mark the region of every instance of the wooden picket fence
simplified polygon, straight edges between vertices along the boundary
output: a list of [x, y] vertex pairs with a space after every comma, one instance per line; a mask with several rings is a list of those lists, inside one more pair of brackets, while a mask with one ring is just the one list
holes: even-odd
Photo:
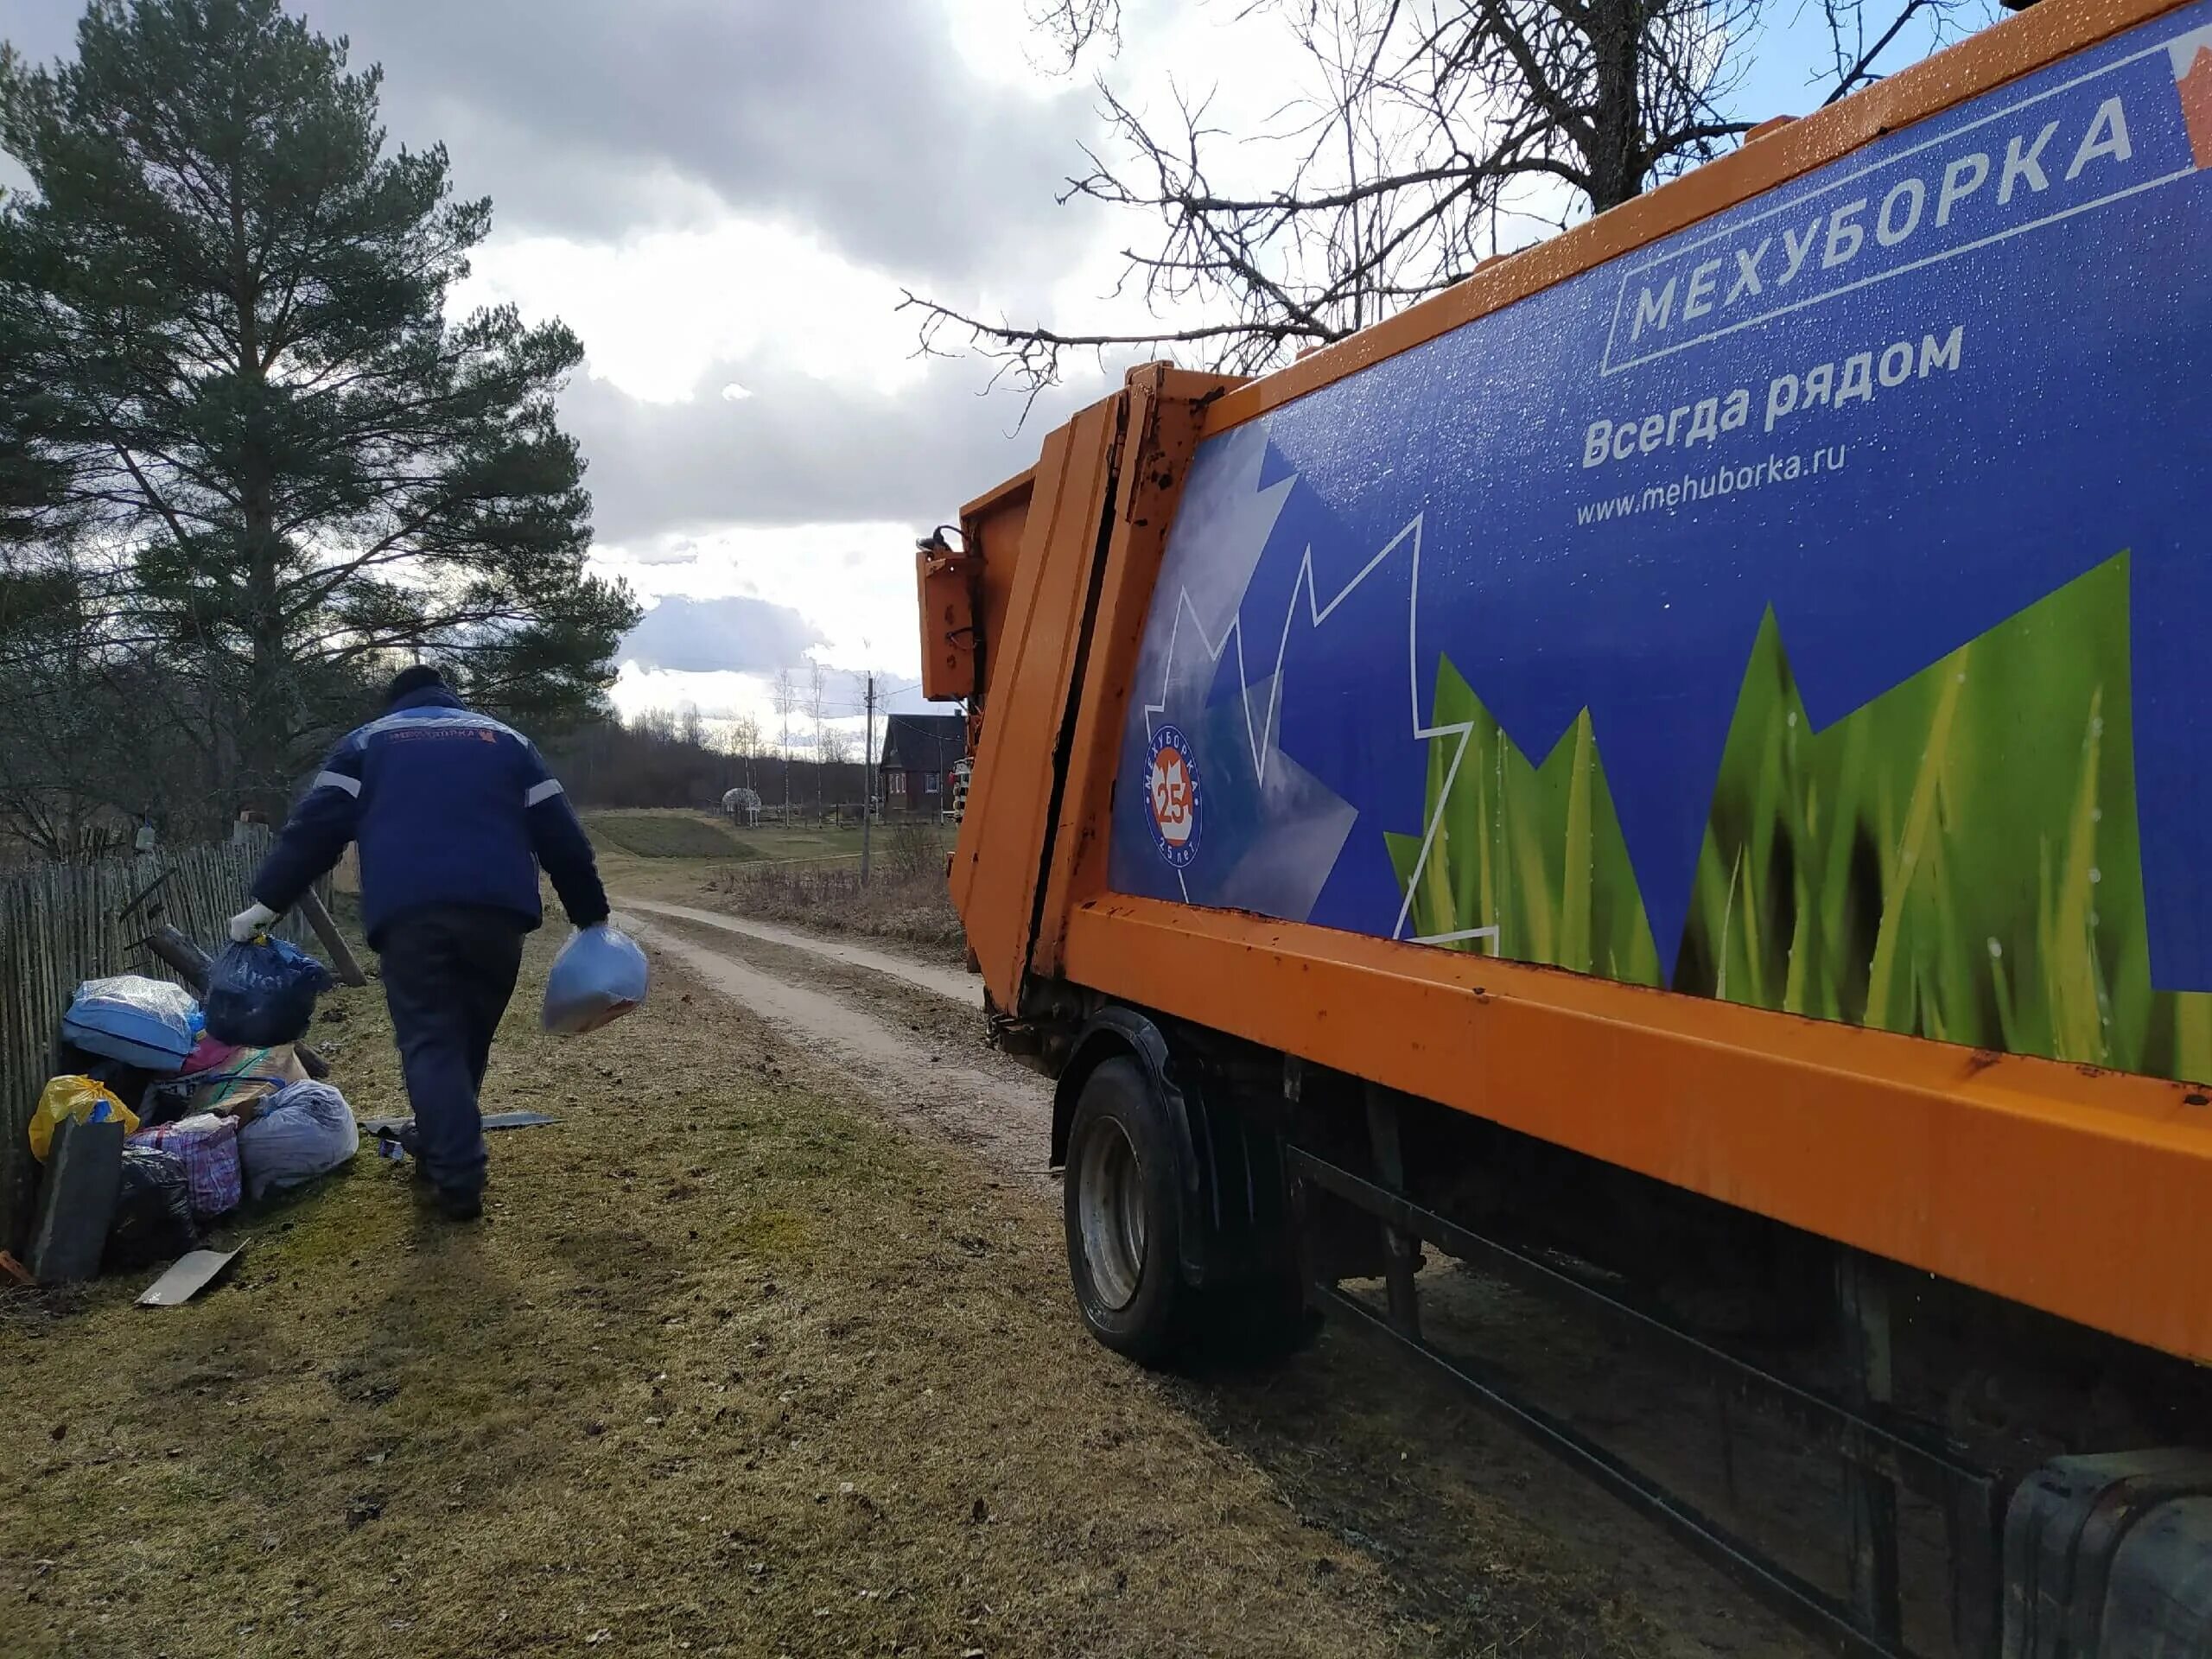
[[[141, 943], [156, 924], [166, 922], [211, 952], [226, 942], [228, 918], [246, 906], [250, 881], [267, 846], [264, 831], [259, 838], [225, 844], [188, 847], [95, 862], [47, 865], [0, 877], [0, 1247], [19, 1245], [28, 1225], [35, 1173], [26, 1135], [29, 1119], [53, 1069], [57, 1027], [78, 985], [86, 980], [130, 972], [175, 980], [176, 976]], [[300, 943], [302, 925], [295, 915], [276, 931]]]

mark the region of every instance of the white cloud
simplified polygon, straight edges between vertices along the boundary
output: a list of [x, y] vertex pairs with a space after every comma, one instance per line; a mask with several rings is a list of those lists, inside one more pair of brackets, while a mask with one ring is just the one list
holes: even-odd
[[450, 144], [459, 189], [492, 194], [504, 224], [603, 241], [643, 226], [683, 223], [713, 210], [807, 226], [857, 261], [936, 274], [1006, 264], [1037, 244], [1035, 212], [1089, 121], [1089, 99], [1080, 82], [1056, 82], [1041, 96], [971, 73], [935, 0], [297, 0], [318, 29], [352, 36], [357, 63], [384, 63], [385, 113], [394, 137], [418, 146], [437, 137]]
[[804, 642], [774, 634], [771, 655], [730, 656], [726, 665], [755, 671], [764, 680], [785, 665], [804, 675], [810, 659], [842, 671], [878, 671], [892, 685], [918, 680], [920, 659], [919, 626], [914, 584], [913, 525], [877, 523], [710, 530], [687, 538], [694, 558], [680, 566], [658, 560], [652, 544], [637, 555], [622, 549], [602, 549], [594, 559], [596, 569], [625, 577], [647, 600], [676, 595], [696, 603], [741, 599], [803, 617], [813, 636]]
[[690, 673], [728, 671], [772, 672], [800, 658], [823, 641], [818, 629], [797, 608], [751, 596], [698, 597], [673, 593], [656, 601], [622, 642], [617, 653], [622, 661], [648, 670]]
[[[610, 696], [618, 711], [627, 718], [652, 710], [697, 709], [712, 739], [727, 741], [734, 721], [748, 716], [755, 721], [766, 753], [779, 750], [787, 728], [792, 754], [802, 759], [812, 751], [816, 739], [804, 669], [794, 675], [799, 695], [786, 725], [779, 712], [773, 677], [732, 671], [691, 673], [644, 670], [633, 664], [624, 666]], [[865, 681], [861, 675], [838, 670], [830, 674], [825, 683], [825, 724], [844, 737], [854, 757], [859, 755], [865, 724]], [[955, 707], [924, 702], [913, 683], [878, 677], [874, 741], [880, 748], [886, 714], [956, 712]]]
[[962, 501], [1034, 462], [1042, 437], [1071, 410], [1106, 391], [1104, 381], [1089, 378], [1041, 401], [1024, 429], [1014, 429], [1022, 411], [1019, 400], [978, 396], [980, 375], [973, 363], [931, 359], [914, 383], [893, 393], [820, 380], [780, 360], [762, 357], [739, 365], [716, 364], [705, 375], [710, 385], [735, 376], [753, 396], [664, 404], [639, 401], [604, 381], [581, 377], [563, 398], [564, 422], [583, 447], [599, 535], [608, 542], [640, 548], [658, 538], [734, 524], [777, 527], [829, 521], [938, 524]]
[[922, 375], [911, 319], [895, 314], [900, 293], [895, 281], [855, 265], [809, 234], [770, 222], [728, 216], [711, 227], [639, 232], [613, 242], [588, 243], [558, 236], [498, 237], [478, 252], [470, 279], [452, 297], [456, 309], [511, 301], [531, 322], [557, 316], [578, 334], [586, 348], [588, 373], [642, 403], [690, 402], [711, 365], [747, 359], [768, 359], [793, 373], [891, 394], [912, 385]]
[[1065, 84], [1041, 71], [1046, 67], [1058, 68], [1032, 35], [1027, 16], [1033, 0], [939, 0], [946, 31], [965, 67], [978, 79], [1003, 88], [1041, 99], [1055, 95]]
[[[1051, 154], [1026, 156], [997, 195], [945, 176], [946, 202], [965, 204], [938, 233], [988, 243], [996, 257], [905, 270], [866, 263], [887, 242], [772, 207], [773, 189], [743, 205], [721, 176], [709, 188], [696, 147], [677, 143], [629, 172], [591, 162], [566, 170], [581, 199], [550, 215], [537, 193], [523, 196], [524, 229], [496, 230], [454, 305], [512, 302], [531, 321], [561, 317], [583, 340], [587, 365], [566, 401], [568, 422], [583, 443], [602, 541], [596, 566], [625, 575], [645, 598], [692, 601], [646, 624], [645, 659], [626, 664], [614, 694], [618, 707], [768, 708], [767, 664], [732, 660], [718, 673], [710, 659], [707, 602], [745, 598], [801, 618], [819, 639], [804, 649], [777, 634], [777, 651], [846, 670], [880, 669], [893, 686], [918, 678], [919, 645], [911, 552], [914, 533], [1032, 460], [1052, 424], [1119, 376], [1085, 379], [1041, 405], [1018, 435], [1019, 402], [979, 396], [989, 372], [981, 362], [931, 362], [916, 356], [916, 318], [895, 309], [905, 285], [988, 315], [1135, 329], [1147, 325], [1141, 296], [1113, 294], [1122, 247], [1148, 234], [1149, 220], [1086, 202], [1055, 207], [1048, 180], [1084, 164], [1066, 111], [1085, 80], [1042, 73], [1052, 54], [1027, 29], [1027, 0], [923, 0], [967, 75], [991, 90], [1002, 133], [1028, 108]], [[1164, 92], [1166, 75], [1234, 64], [1256, 105], [1234, 111], [1248, 124], [1274, 110], [1287, 67], [1273, 26], [1254, 27], [1228, 8], [1131, 0], [1129, 50], [1114, 67]], [[442, 83], [440, 130], [474, 136], [500, 177], [528, 159], [510, 143], [520, 106]], [[913, 146], [878, 99], [848, 98], [849, 118], [887, 158]], [[552, 143], [569, 156], [579, 135], [555, 122]], [[339, 15], [364, 9], [369, 0], [318, 0]], [[467, 184], [472, 149], [455, 143], [456, 167]], [[671, 650], [655, 640], [681, 621], [683, 638]], [[423, 0], [396, 0], [401, 16]]]

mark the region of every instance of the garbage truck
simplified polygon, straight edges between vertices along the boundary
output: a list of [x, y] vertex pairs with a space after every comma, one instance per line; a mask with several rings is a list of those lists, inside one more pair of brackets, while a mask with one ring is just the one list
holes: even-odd
[[[1222, 1342], [1289, 1348], [1325, 1316], [1427, 1363], [1845, 1652], [2028, 1656], [2212, 1653], [2212, 3], [2049, 0], [1809, 118], [1767, 123], [1735, 151], [1260, 379], [1151, 365], [1043, 438], [1038, 459], [918, 545], [925, 693], [967, 706], [974, 771], [949, 873], [998, 1044], [1050, 1074], [1074, 1305], [1101, 1342], [1145, 1363], [1177, 1365]], [[1776, 1484], [1794, 1527], [1732, 1521], [1703, 1471], [1624, 1451], [1498, 1362], [1510, 1334], [1465, 1318], [1471, 1274], [1706, 1386], [1737, 1425], [1715, 1457], [1779, 1422], [1801, 1457]]]

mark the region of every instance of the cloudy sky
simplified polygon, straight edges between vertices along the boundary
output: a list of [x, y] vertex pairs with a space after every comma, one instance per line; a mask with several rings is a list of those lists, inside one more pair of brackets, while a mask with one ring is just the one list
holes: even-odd
[[[1072, 385], [1021, 422], [1019, 397], [984, 394], [988, 365], [918, 358], [912, 317], [894, 311], [905, 286], [987, 311], [1083, 324], [1128, 313], [1109, 297], [1122, 248], [1147, 232], [1096, 204], [1055, 205], [1056, 192], [1101, 129], [1087, 73], [1057, 75], [1024, 16], [1037, 0], [293, 0], [324, 33], [350, 36], [355, 63], [385, 67], [385, 116], [396, 142], [448, 143], [459, 191], [492, 195], [497, 219], [461, 304], [512, 300], [531, 319], [559, 315], [578, 332], [588, 354], [564, 409], [589, 461], [600, 562], [654, 606], [627, 645], [616, 702], [626, 710], [690, 702], [712, 715], [753, 710], [772, 729], [768, 689], [779, 668], [840, 670], [836, 698], [855, 702], [848, 672], [874, 668], [906, 687], [918, 671], [911, 550], [914, 535], [1033, 459], [1039, 438], [1064, 411], [1103, 391], [1103, 378]], [[1127, 0], [1127, 49], [1109, 72], [1141, 104], [1214, 89], [1224, 124], [1255, 126], [1284, 101], [1294, 68], [1273, 26], [1240, 19], [1236, 0]], [[1819, 32], [1783, 4], [1768, 24], [1737, 101], [1745, 119], [1804, 109]], [[35, 60], [67, 54], [82, 0], [0, 0], [0, 34]]]

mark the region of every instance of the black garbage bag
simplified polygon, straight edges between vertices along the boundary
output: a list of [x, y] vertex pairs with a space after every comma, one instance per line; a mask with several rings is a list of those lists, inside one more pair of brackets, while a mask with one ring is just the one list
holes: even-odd
[[170, 1153], [148, 1148], [126, 1147], [123, 1153], [120, 1188], [102, 1257], [102, 1271], [134, 1272], [179, 1258], [196, 1248], [200, 1240], [190, 1203], [188, 1173], [181, 1160]]
[[283, 940], [264, 940], [229, 945], [213, 964], [203, 1006], [207, 1033], [218, 1041], [245, 1047], [264, 1048], [297, 1042], [312, 1023], [316, 998], [333, 985], [328, 971], [313, 956]]

